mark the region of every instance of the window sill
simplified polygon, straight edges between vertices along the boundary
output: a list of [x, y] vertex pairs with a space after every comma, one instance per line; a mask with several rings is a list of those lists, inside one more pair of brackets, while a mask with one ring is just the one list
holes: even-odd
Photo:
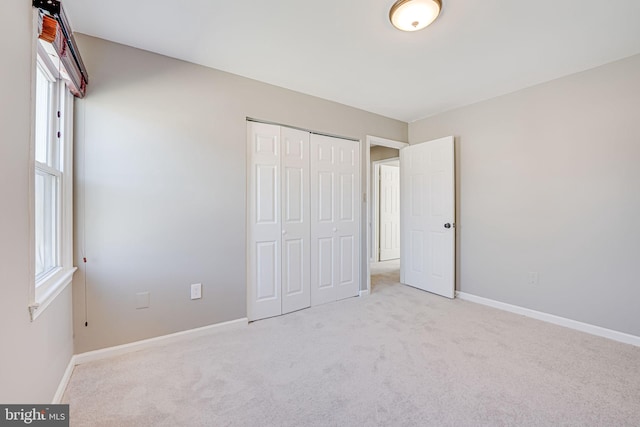
[[73, 275], [77, 269], [77, 267], [73, 267], [69, 268], [62, 268], [53, 274], [45, 281], [36, 288], [35, 295], [35, 302], [29, 306], [30, 313], [32, 322], [36, 320], [55, 299], [72, 281]]

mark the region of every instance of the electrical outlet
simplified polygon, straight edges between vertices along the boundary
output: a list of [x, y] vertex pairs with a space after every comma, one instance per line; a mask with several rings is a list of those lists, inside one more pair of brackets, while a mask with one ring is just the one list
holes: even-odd
[[528, 275], [528, 284], [531, 285], [537, 285], [539, 282], [539, 273], [537, 272], [529, 272]]
[[202, 298], [202, 286], [201, 282], [196, 284], [191, 284], [191, 299], [193, 300]]
[[151, 293], [147, 292], [136, 293], [136, 309], [141, 309], [148, 308], [150, 304], [150, 294]]

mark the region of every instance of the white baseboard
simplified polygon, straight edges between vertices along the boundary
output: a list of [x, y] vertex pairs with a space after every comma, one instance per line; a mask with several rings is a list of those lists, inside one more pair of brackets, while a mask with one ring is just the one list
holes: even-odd
[[76, 364], [75, 361], [75, 355], [73, 355], [70, 360], [65, 371], [56, 391], [51, 404], [60, 404], [63, 396], [68, 384], [72, 374], [74, 368]]
[[170, 343], [207, 335], [224, 330], [234, 329], [239, 327], [248, 325], [248, 318], [242, 318], [234, 320], [170, 334], [103, 349], [78, 354], [74, 356], [76, 365], [104, 359]]
[[640, 347], [640, 337], [633, 335], [589, 324], [550, 314], [482, 297], [462, 292], [457, 291], [456, 296], [462, 300], [473, 302], [510, 312], [522, 315], [539, 320], [576, 330], [587, 333]]
[[242, 318], [234, 320], [166, 335], [93, 351], [73, 355], [61, 380], [52, 401], [53, 404], [60, 403], [72, 374], [74, 367], [81, 364], [117, 356], [150, 348], [197, 337], [204, 336], [225, 330], [235, 329], [244, 326], [248, 325], [248, 318]]
[[368, 296], [370, 295], [370, 291], [368, 290], [363, 290], [359, 291], [359, 296], [361, 297]]

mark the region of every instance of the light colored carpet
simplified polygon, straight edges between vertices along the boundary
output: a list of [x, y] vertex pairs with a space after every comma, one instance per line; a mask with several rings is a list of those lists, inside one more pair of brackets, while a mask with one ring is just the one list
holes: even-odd
[[397, 283], [397, 272], [389, 268], [375, 278], [370, 297], [354, 298], [254, 323], [240, 330], [228, 331], [76, 367], [63, 400], [70, 405], [72, 426], [640, 426], [640, 349], [465, 301], [441, 298]]
[[400, 259], [387, 261], [371, 263], [370, 267], [371, 277], [371, 292], [375, 293], [379, 288], [384, 289], [384, 287], [400, 283]]

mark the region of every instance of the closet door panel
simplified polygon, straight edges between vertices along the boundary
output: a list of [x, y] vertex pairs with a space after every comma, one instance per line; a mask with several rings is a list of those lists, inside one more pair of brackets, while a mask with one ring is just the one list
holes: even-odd
[[256, 256], [256, 294], [255, 298], [257, 303], [266, 302], [277, 298], [279, 293], [278, 291], [279, 285], [278, 281], [279, 271], [278, 262], [280, 258], [278, 252], [279, 246], [276, 241], [256, 242], [255, 248]]
[[283, 244], [282, 263], [282, 314], [309, 307], [311, 302], [310, 279], [311, 275], [310, 242], [310, 210], [309, 133], [303, 131], [282, 127], [281, 131], [282, 145], [282, 167], [283, 171], [282, 190], [283, 199], [282, 208], [282, 240]]
[[359, 202], [360, 188], [359, 144], [354, 141], [335, 138], [335, 149], [337, 156], [336, 172], [338, 176], [336, 192], [338, 196], [336, 200], [336, 217], [335, 226], [339, 249], [336, 254], [336, 300], [358, 296], [360, 283], [359, 279], [360, 215], [360, 206]]
[[318, 198], [317, 215], [318, 222], [331, 225], [334, 221], [334, 173], [330, 171], [318, 171], [317, 178], [318, 182], [316, 196]]
[[312, 156], [311, 160], [312, 258], [312, 306], [357, 295], [359, 290], [359, 192], [359, 146], [357, 142], [313, 134], [311, 138]]
[[257, 164], [255, 167], [255, 181], [256, 191], [255, 195], [256, 213], [255, 219], [256, 225], [277, 225], [278, 219], [276, 203], [278, 203], [277, 196], [278, 174], [278, 170], [277, 166], [271, 165]]
[[327, 238], [322, 238], [318, 239], [317, 264], [318, 262], [318, 287], [322, 290], [333, 287], [334, 277], [334, 240], [331, 236]]
[[248, 146], [249, 154], [248, 167], [249, 207], [247, 220], [248, 238], [248, 260], [247, 269], [248, 291], [247, 311], [249, 320], [256, 320], [281, 314], [281, 252], [282, 254], [280, 199], [280, 130], [278, 126], [250, 122], [248, 126]]
[[336, 273], [335, 266], [336, 250], [335, 237], [337, 229], [335, 223], [336, 189], [336, 158], [333, 138], [312, 134], [310, 143], [311, 151], [311, 224], [311, 306], [336, 301], [336, 290], [335, 281]]

